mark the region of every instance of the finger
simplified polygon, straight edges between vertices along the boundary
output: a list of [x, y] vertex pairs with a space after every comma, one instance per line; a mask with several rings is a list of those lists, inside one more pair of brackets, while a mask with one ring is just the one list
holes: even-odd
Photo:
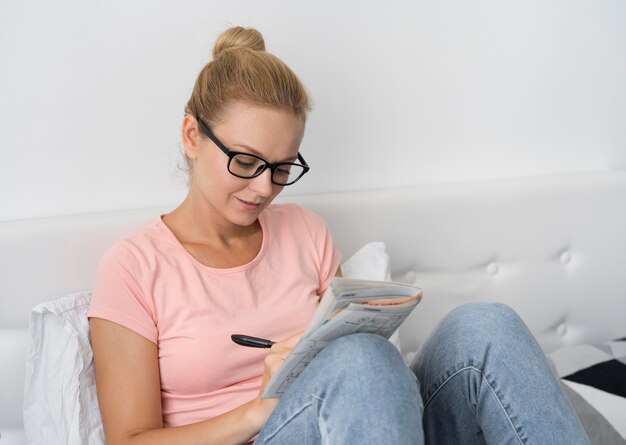
[[303, 332], [300, 332], [281, 341], [277, 343], [281, 346], [285, 346], [286, 347], [292, 349], [302, 336]]
[[282, 361], [289, 354], [293, 348], [294, 347], [288, 347], [284, 345], [280, 344], [276, 344], [270, 348], [268, 355], [266, 357], [270, 358], [271, 359], [278, 358]]

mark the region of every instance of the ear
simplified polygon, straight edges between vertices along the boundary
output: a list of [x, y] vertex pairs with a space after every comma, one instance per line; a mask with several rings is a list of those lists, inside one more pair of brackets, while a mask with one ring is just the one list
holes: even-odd
[[197, 120], [192, 115], [186, 114], [183, 121], [182, 128], [182, 142], [186, 156], [191, 160], [195, 160], [198, 155], [198, 151], [200, 147], [200, 137]]

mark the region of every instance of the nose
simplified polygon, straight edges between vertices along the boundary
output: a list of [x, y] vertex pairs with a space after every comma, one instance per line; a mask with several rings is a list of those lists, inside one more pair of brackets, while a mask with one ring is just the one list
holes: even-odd
[[272, 195], [274, 185], [271, 180], [272, 174], [270, 168], [266, 168], [259, 176], [250, 179], [250, 183], [249, 187], [258, 194], [265, 197]]

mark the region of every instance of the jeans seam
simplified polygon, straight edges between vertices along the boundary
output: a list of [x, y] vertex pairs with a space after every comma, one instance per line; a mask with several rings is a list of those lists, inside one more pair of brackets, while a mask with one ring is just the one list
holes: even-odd
[[481, 375], [482, 379], [488, 386], [492, 394], [493, 394], [505, 415], [520, 444], [524, 444], [524, 440], [520, 436], [507, 410], [493, 386], [481, 369], [474, 366], [465, 366], [456, 371], [445, 379], [437, 388], [429, 398], [425, 401], [423, 410], [425, 412], [429, 404], [442, 388], [454, 377], [460, 373], [467, 370], [472, 370], [476, 371]]
[[283, 428], [283, 427], [306, 409], [310, 407], [314, 403], [308, 402], [303, 405], [296, 411], [290, 416], [282, 421], [279, 426], [276, 427], [275, 430], [264, 439], [264, 443], [269, 443]]
[[[320, 441], [322, 445], [330, 444], [329, 440], [328, 427], [322, 414], [318, 412], [318, 425], [320, 437]], [[318, 405], [324, 403], [324, 398], [315, 394], [311, 394], [311, 398], [316, 401], [317, 401]]]

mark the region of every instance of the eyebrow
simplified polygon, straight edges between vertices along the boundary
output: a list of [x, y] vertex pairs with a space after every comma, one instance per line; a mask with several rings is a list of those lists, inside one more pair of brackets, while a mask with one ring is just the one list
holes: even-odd
[[[258, 151], [255, 149], [245, 144], [241, 144], [237, 143], [238, 144], [230, 144], [226, 147], [236, 147], [244, 149], [251, 152], [251, 154], [253, 154], [262, 158], [264, 158], [263, 154]], [[299, 158], [297, 154], [296, 155], [285, 160], [280, 160], [273, 163], [291, 162], [295, 161]], [[234, 150], [232, 151], [236, 151], [238, 150]]]

